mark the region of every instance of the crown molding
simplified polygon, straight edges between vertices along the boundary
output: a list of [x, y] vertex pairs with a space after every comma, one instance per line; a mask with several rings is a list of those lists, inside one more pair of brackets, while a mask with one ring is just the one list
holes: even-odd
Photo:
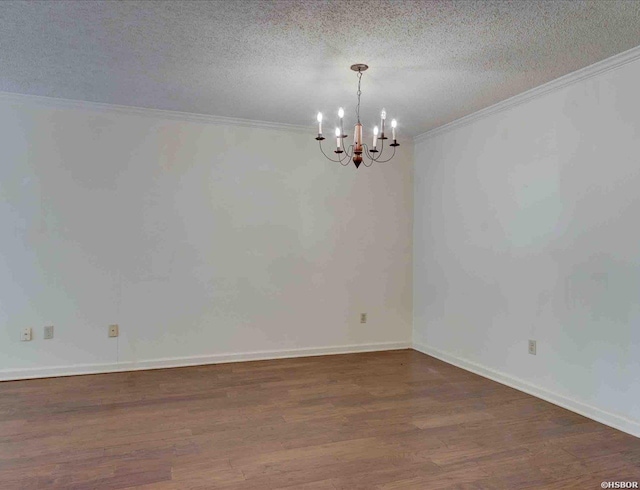
[[238, 118], [195, 113], [121, 105], [51, 97], [7, 92], [0, 92], [0, 101], [34, 104], [40, 106], [63, 109], [89, 110], [106, 113], [158, 118], [186, 122], [221, 125], [268, 129], [293, 132], [302, 132], [309, 133], [311, 126], [306, 126], [265, 121]]
[[414, 143], [418, 143], [453, 130], [470, 124], [476, 121], [497, 113], [505, 111], [568, 86], [618, 68], [640, 59], [640, 45], [600, 61], [588, 66], [516, 95], [451, 122], [418, 135], [413, 138]]

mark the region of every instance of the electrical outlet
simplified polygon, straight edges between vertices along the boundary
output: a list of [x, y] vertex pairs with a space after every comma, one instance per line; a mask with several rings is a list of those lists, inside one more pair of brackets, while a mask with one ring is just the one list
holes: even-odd
[[32, 339], [32, 330], [29, 326], [28, 328], [24, 328], [21, 333], [21, 341], [31, 341]]
[[119, 335], [119, 326], [116, 324], [112, 325], [109, 325], [108, 336], [111, 337], [118, 337]]
[[529, 340], [528, 343], [528, 353], [532, 355], [536, 355], [537, 348], [536, 341], [534, 340]]
[[45, 326], [44, 329], [44, 339], [53, 339], [54, 335], [54, 326]]
[[360, 323], [363, 324], [367, 323], [367, 313], [361, 313], [360, 318]]

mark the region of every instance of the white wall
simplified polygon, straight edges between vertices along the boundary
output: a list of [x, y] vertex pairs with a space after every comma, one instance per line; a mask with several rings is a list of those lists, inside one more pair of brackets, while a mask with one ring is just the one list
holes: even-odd
[[[0, 97], [0, 219], [2, 234], [0, 249], [0, 379], [19, 377], [255, 358], [410, 346], [411, 337], [412, 211], [412, 145], [406, 143], [393, 163], [367, 168], [342, 167], [326, 161], [318, 152], [312, 125], [307, 133], [164, 118], [153, 112], [110, 110], [91, 105], [59, 106], [24, 97]], [[19, 342], [20, 329], [34, 327], [34, 341]], [[107, 339], [107, 325], [120, 324], [120, 338]], [[55, 325], [55, 339], [42, 340], [42, 327]], [[359, 312], [368, 312], [368, 324], [359, 324]]]
[[[640, 99], [639, 95], [640, 61], [636, 61], [543, 95], [523, 104], [459, 126], [418, 143], [415, 152], [414, 297], [414, 341], [417, 348], [547, 398], [640, 436]], [[527, 339], [537, 339], [537, 356], [527, 355]]]

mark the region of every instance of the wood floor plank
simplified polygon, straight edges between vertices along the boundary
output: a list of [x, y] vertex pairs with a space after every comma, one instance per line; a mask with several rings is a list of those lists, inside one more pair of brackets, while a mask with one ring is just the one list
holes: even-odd
[[0, 490], [16, 489], [261, 490], [420, 489], [599, 488], [601, 481], [640, 481], [640, 440], [551, 404], [411, 350], [315, 357], [0, 383]]

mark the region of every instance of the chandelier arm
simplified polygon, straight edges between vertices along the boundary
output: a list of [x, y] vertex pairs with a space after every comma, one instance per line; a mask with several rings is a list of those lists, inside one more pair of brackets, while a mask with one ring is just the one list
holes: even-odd
[[375, 161], [371, 156], [367, 145], [363, 143], [363, 147], [365, 154], [369, 160], [370, 162], [367, 166], [366, 161], [366, 160], [364, 157], [362, 160], [362, 164], [366, 167], [371, 167]]
[[[350, 158], [346, 151], [345, 152], [343, 148], [343, 152], [338, 154], [339, 156], [339, 160], [338, 160], [341, 165], [344, 166], [348, 165], [349, 163]], [[346, 163], [343, 163], [343, 161], [346, 161]], [[341, 154], [344, 153], [344, 156]]]
[[375, 162], [376, 161], [374, 157], [372, 157], [369, 151], [368, 145], [366, 144], [364, 144], [362, 145], [365, 151], [366, 156], [373, 162]]
[[[350, 145], [347, 150], [347, 148], [345, 148], [344, 143], [344, 139], [342, 139], [342, 148], [348, 158], [352, 158], [353, 156], [353, 145]], [[349, 153], [349, 150], [351, 150], [351, 153]]]
[[[346, 156], [346, 152], [345, 151], [345, 156], [340, 158], [340, 164], [344, 166], [349, 165], [350, 161], [350, 158], [347, 154]], [[342, 163], [344, 161], [347, 163]]]
[[384, 140], [380, 139], [379, 141], [381, 141], [381, 145], [377, 158], [373, 158], [374, 161], [379, 161], [384, 151]]
[[377, 157], [375, 156], [375, 152], [372, 156], [369, 152], [367, 148], [367, 155], [371, 160], [373, 162], [377, 162], [381, 156], [382, 155], [382, 151], [381, 150], [377, 152]]
[[394, 158], [396, 150], [396, 146], [395, 148], [394, 146], [392, 156], [385, 160], [374, 160], [378, 163], [384, 163], [388, 162]]
[[367, 160], [363, 158], [362, 163], [365, 167], [368, 167], [367, 168], [372, 166], [374, 162], [374, 161], [370, 159], [370, 163], [367, 165], [366, 161]]
[[389, 161], [394, 157], [395, 153], [395, 147], [393, 147], [393, 153], [391, 157], [385, 160], [381, 160], [384, 150], [384, 140], [380, 140], [382, 141], [380, 151], [377, 157], [377, 158], [372, 159], [376, 162], [383, 163], [385, 163]]
[[323, 150], [321, 141], [319, 141], [319, 146], [322, 153], [327, 159], [335, 163], [342, 163], [343, 159], [335, 160], [329, 157]]

